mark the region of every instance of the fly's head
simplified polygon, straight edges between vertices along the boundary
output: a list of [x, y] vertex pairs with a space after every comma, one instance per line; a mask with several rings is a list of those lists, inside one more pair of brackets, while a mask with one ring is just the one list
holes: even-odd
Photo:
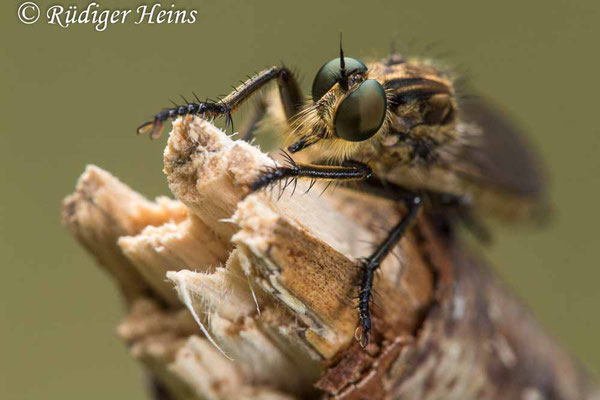
[[288, 148], [293, 153], [318, 142], [317, 151], [320, 157], [339, 160], [367, 152], [379, 140], [378, 133], [384, 131], [388, 118], [388, 94], [380, 80], [371, 76], [366, 65], [357, 59], [343, 56], [342, 51], [340, 57], [324, 63], [315, 76], [312, 87], [312, 103], [298, 117], [293, 126], [295, 137], [300, 139]]

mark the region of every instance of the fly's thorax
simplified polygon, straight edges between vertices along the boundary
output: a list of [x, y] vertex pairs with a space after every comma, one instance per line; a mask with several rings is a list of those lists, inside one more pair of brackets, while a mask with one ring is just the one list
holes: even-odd
[[468, 143], [462, 136], [455, 123], [434, 126], [420, 125], [407, 127], [402, 117], [393, 115], [386, 131], [381, 135], [378, 150], [380, 160], [391, 168], [398, 164], [407, 165], [419, 165], [432, 166], [452, 162], [453, 155], [460, 153], [459, 148]]
[[397, 55], [387, 60], [383, 60], [369, 66], [372, 75], [383, 82], [389, 99], [391, 118], [387, 129], [381, 139], [381, 157], [391, 164], [432, 164], [440, 160], [439, 154], [451, 147], [458, 146], [461, 142], [460, 133], [456, 128], [458, 120], [458, 108], [453, 79], [450, 73], [426, 60], [405, 59]]
[[369, 65], [371, 76], [383, 82], [386, 91], [390, 91], [391, 106], [396, 114], [408, 120], [406, 124], [413, 125], [419, 124], [440, 125], [451, 123], [456, 117], [456, 107], [454, 81], [452, 74], [446, 69], [434, 66], [429, 60], [411, 59], [405, 60], [399, 56], [395, 56], [388, 59]]

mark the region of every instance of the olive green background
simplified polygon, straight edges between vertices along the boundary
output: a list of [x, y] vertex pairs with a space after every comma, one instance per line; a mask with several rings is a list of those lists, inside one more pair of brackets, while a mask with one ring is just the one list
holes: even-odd
[[[366, 60], [387, 56], [392, 36], [397, 35], [399, 45], [439, 56], [467, 74], [471, 85], [498, 102], [527, 132], [548, 165], [551, 176], [551, 196], [556, 212], [551, 225], [544, 231], [499, 226], [493, 247], [485, 251], [500, 273], [554, 335], [565, 344], [592, 370], [600, 373], [599, 258], [600, 129], [598, 125], [600, 2], [591, 1], [500, 2], [467, 1], [295, 1], [178, 1], [174, 2], [178, 7], [198, 9], [197, 23], [190, 25], [134, 25], [133, 20], [97, 33], [90, 24], [66, 29], [46, 24], [43, 16], [35, 25], [24, 25], [17, 20], [18, 2], [3, 1], [0, 20], [1, 65], [0, 228], [0, 310], [0, 397], [7, 399], [144, 399], [142, 373], [113, 332], [124, 312], [115, 287], [60, 225], [60, 200], [72, 190], [85, 165], [92, 163], [109, 170], [136, 189], [152, 197], [168, 192], [161, 165], [164, 139], [154, 142], [135, 135], [135, 127], [180, 94], [213, 97], [227, 93], [230, 87], [253, 71], [282, 61], [301, 70], [304, 88], [309, 89], [314, 74], [323, 62], [337, 56], [338, 34], [343, 30], [346, 54]], [[140, 2], [99, 1], [104, 8], [135, 8]], [[86, 6], [87, 0], [66, 0], [58, 4]], [[51, 3], [38, 1], [43, 13]]]

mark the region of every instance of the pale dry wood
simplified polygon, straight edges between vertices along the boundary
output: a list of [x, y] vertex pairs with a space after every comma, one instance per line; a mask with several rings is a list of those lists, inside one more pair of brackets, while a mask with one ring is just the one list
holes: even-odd
[[155, 301], [145, 298], [137, 298], [130, 313], [118, 327], [118, 334], [129, 347], [132, 355], [143, 363], [152, 374], [169, 393], [169, 398], [191, 400], [201, 399], [254, 400], [292, 400], [293, 397], [255, 381], [249, 381], [238, 364], [232, 362], [225, 357], [206, 340], [197, 336], [197, 325], [185, 309], [167, 311], [161, 308]]
[[[264, 360], [253, 356], [245, 365], [228, 360], [205, 339], [198, 337], [199, 331], [195, 321], [178, 300], [172, 284], [166, 281], [165, 272], [170, 268], [174, 271], [185, 268], [208, 272], [201, 286], [204, 300], [220, 304], [221, 320], [225, 326], [245, 312], [256, 313], [256, 306], [247, 288], [248, 282], [239, 268], [236, 278], [223, 279], [225, 268], [219, 268], [219, 261], [228, 259], [227, 245], [213, 239], [212, 232], [193, 214], [186, 218], [187, 210], [180, 203], [160, 198], [157, 203], [151, 203], [133, 191], [106, 172], [96, 167], [88, 167], [80, 180], [76, 193], [66, 199], [64, 205], [64, 222], [119, 282], [132, 307], [130, 314], [118, 328], [118, 334], [129, 347], [132, 355], [144, 363], [149, 370], [177, 399], [287, 399], [291, 397], [273, 389], [278, 384], [285, 387], [295, 386], [295, 392], [306, 391], [306, 383], [286, 376], [296, 368], [262, 331], [251, 327], [244, 332], [249, 348], [244, 351], [249, 356], [260, 354], [256, 349], [274, 347]], [[239, 285], [240, 278], [244, 290], [233, 291], [231, 285]], [[182, 271], [198, 277], [200, 272]], [[277, 358], [284, 368], [277, 364], [272, 358]], [[242, 307], [245, 299], [250, 309]], [[272, 371], [283, 371], [278, 377]], [[236, 292], [240, 297], [227, 296]]]
[[[165, 154], [165, 169], [172, 192], [188, 206], [192, 212], [209, 225], [225, 240], [233, 242], [250, 262], [251, 268], [246, 270], [257, 284], [276, 299], [278, 304], [283, 304], [305, 324], [301, 338], [322, 357], [331, 358], [352, 343], [357, 321], [357, 314], [352, 300], [356, 293], [357, 271], [355, 257], [368, 254], [371, 247], [363, 242], [376, 241], [373, 233], [354, 220], [346, 217], [338, 211], [316, 190], [304, 195], [277, 197], [277, 192], [252, 194], [240, 202], [246, 193], [246, 187], [265, 167], [272, 166], [274, 161], [249, 144], [232, 140], [206, 121], [195, 119], [189, 124], [176, 120]], [[392, 257], [381, 270], [383, 278], [378, 288], [379, 296], [386, 299], [379, 314], [383, 323], [398, 332], [411, 333], [416, 326], [420, 313], [431, 299], [431, 272], [417, 253], [408, 251], [411, 258], [410, 269]], [[422, 284], [416, 291], [411, 287], [404, 291], [395, 284], [398, 276], [406, 280], [421, 279]], [[296, 191], [304, 193], [307, 186], [301, 181]], [[396, 218], [396, 211], [387, 207], [388, 217]], [[410, 242], [409, 235], [401, 247]], [[293, 191], [288, 186], [288, 195]]]
[[358, 320], [352, 298], [356, 290], [356, 257], [368, 255], [371, 246], [363, 242], [377, 242], [403, 211], [388, 201], [340, 190], [332, 196], [318, 196], [320, 189], [302, 196], [306, 186], [300, 183], [294, 196], [290, 197], [291, 185], [278, 201], [277, 192], [247, 195], [247, 184], [274, 161], [249, 144], [235, 141], [209, 123], [196, 117], [176, 120], [165, 153], [165, 171], [172, 192], [179, 201], [149, 202], [103, 171], [89, 167], [80, 180], [76, 193], [65, 200], [64, 223], [115, 277], [133, 307], [117, 333], [173, 399], [306, 399], [310, 398], [361, 399], [397, 398], [408, 399], [599, 399], [600, 393], [574, 361], [550, 340], [516, 301], [460, 246], [439, 235], [423, 217], [386, 261], [376, 284], [373, 342], [364, 351], [352, 338]]
[[212, 269], [220, 262], [226, 259], [229, 251], [228, 245], [215, 238], [203, 222], [193, 215], [179, 222], [171, 222], [158, 226], [149, 226], [143, 229], [137, 236], [121, 236], [117, 242], [123, 253], [127, 257], [153, 289], [168, 303], [174, 305], [180, 304], [171, 284], [166, 281], [165, 277], [167, 272], [183, 269], [192, 269], [200, 271], [207, 271]]
[[77, 183], [76, 192], [64, 199], [62, 216], [64, 224], [79, 241], [115, 279], [126, 299], [130, 300], [144, 294], [148, 289], [148, 283], [142, 280], [139, 272], [132, 263], [127, 260], [117, 245], [117, 240], [122, 236], [138, 234], [144, 227], [161, 225], [170, 221], [176, 222], [184, 219], [188, 212], [180, 203], [164, 197], [157, 199], [157, 203], [152, 203], [108, 173], [95, 166], [89, 165]]

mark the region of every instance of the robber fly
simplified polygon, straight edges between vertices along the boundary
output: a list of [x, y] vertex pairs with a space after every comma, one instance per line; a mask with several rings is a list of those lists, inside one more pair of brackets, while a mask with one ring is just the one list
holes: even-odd
[[[369, 257], [360, 260], [362, 271], [358, 291], [359, 324], [355, 336], [364, 347], [368, 344], [371, 327], [370, 307], [374, 274], [384, 259], [399, 241], [422, 207], [438, 214], [448, 214], [444, 210], [454, 210], [467, 221], [471, 215], [483, 214], [518, 220], [537, 220], [542, 213], [544, 194], [541, 175], [536, 161], [522, 137], [496, 112], [482, 101], [474, 99], [462, 101], [456, 93], [455, 83], [450, 74], [426, 61], [408, 59], [396, 54], [386, 59], [367, 65], [357, 59], [345, 57], [340, 43], [340, 57], [327, 62], [318, 70], [312, 85], [312, 99], [305, 101], [294, 75], [286, 66], [275, 66], [264, 70], [251, 77], [220, 101], [194, 102], [164, 110], [138, 128], [138, 132], [154, 138], [159, 136], [167, 119], [191, 114], [211, 118], [223, 116], [230, 122], [232, 113], [246, 100], [271, 81], [277, 81], [283, 111], [287, 122], [291, 145], [287, 148], [290, 154], [305, 150], [315, 163], [297, 163], [288, 156], [288, 164], [264, 171], [250, 186], [250, 192], [261, 190], [281, 181], [301, 178], [334, 181], [359, 181], [358, 189], [385, 195], [405, 204], [406, 212]], [[264, 116], [269, 108], [263, 101], [250, 120], [256, 122]], [[247, 139], [253, 135], [251, 128], [241, 134]]]

